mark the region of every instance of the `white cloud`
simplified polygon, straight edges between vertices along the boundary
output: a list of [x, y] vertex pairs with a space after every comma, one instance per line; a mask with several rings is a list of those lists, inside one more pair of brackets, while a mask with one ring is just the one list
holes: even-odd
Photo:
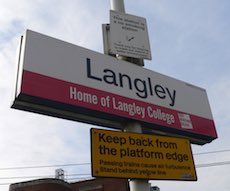
[[[58, 14], [54, 11], [50, 11], [50, 6], [53, 2], [49, 4], [44, 1], [20, 1], [16, 7], [14, 1], [4, 1], [0, 9], [1, 26], [0, 31], [1, 36], [0, 39], [0, 58], [1, 62], [0, 67], [0, 95], [1, 101], [0, 114], [0, 152], [1, 156], [0, 161], [2, 167], [27, 166], [54, 164], [76, 163], [89, 162], [90, 158], [89, 153], [89, 139], [81, 137], [89, 137], [89, 132], [87, 126], [79, 123], [75, 123], [31, 113], [10, 109], [11, 95], [13, 90], [14, 72], [16, 65], [16, 51], [21, 34], [28, 28], [42, 32], [49, 31], [50, 35], [66, 39], [70, 41], [74, 39], [79, 42], [83, 39], [73, 33], [79, 34], [79, 30], [86, 31], [90, 31], [84, 22], [91, 17], [87, 15], [85, 8], [82, 8], [81, 17], [76, 17], [76, 9], [81, 8], [85, 1], [80, 1], [65, 7], [66, 1], [64, 1], [58, 5], [55, 5], [55, 10], [60, 11]], [[1, 171], [1, 177], [14, 176], [26, 176], [46, 174], [54, 174], [54, 168], [45, 169], [17, 170], [16, 171], [10, 170]], [[91, 38], [91, 45], [98, 40]], [[81, 32], [82, 36], [87, 35], [87, 33]], [[80, 130], [85, 126], [85, 131]], [[68, 170], [73, 171], [73, 167]], [[76, 151], [80, 150], [80, 154]], [[20, 180], [12, 180], [16, 182]], [[6, 186], [4, 190], [8, 190]], [[85, 29], [82, 28], [85, 24]], [[1, 182], [7, 182], [3, 180]]]
[[214, 119], [216, 123], [217, 131], [219, 138], [218, 142], [219, 144], [223, 143], [223, 148], [227, 148], [230, 146], [229, 143], [229, 139], [228, 135], [230, 134], [229, 126], [230, 118], [229, 114], [230, 112], [230, 101], [229, 103], [230, 91], [229, 89], [230, 85], [230, 80], [228, 76], [224, 76], [219, 78], [219, 80], [214, 83], [210, 85], [209, 90], [210, 103], [213, 113]]
[[210, 88], [209, 87], [209, 92], [210, 94], [212, 107], [215, 108], [216, 113], [217, 117], [219, 117], [221, 116], [226, 119], [230, 120], [230, 116], [227, 114], [230, 113], [230, 104], [229, 100], [230, 94], [230, 88], [229, 90], [230, 84], [230, 80], [228, 76], [220, 76], [219, 80], [212, 84]]

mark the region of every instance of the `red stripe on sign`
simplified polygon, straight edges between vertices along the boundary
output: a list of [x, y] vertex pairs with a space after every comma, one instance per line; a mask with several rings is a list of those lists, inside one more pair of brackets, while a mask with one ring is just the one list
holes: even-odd
[[137, 120], [153, 124], [156, 124], [181, 130], [213, 137], [217, 137], [215, 126], [213, 120], [208, 119], [186, 113], [163, 107], [145, 102], [129, 98], [93, 88], [88, 87], [68, 82], [39, 74], [24, 70], [23, 72], [22, 85], [22, 93], [33, 96], [37, 97], [70, 105], [82, 107], [88, 109], [102, 112], [114, 115]]

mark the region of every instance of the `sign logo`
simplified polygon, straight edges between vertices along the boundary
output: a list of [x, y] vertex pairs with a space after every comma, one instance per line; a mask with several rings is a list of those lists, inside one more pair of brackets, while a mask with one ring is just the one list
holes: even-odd
[[178, 113], [179, 118], [181, 125], [182, 128], [187, 129], [193, 129], [192, 121], [191, 120], [190, 115], [186, 114]]

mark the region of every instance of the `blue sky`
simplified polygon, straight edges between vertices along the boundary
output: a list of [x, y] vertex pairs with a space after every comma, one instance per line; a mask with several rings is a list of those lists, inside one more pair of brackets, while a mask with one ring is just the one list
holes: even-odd
[[[20, 37], [27, 28], [102, 53], [103, 49], [101, 25], [109, 22], [110, 0], [71, 0], [67, 1], [23, 0], [18, 3], [12, 0], [0, 0], [0, 97], [1, 103], [0, 116], [0, 189], [6, 191], [9, 187], [1, 184], [22, 181], [22, 179], [2, 179], [5, 177], [53, 175], [55, 168], [47, 168], [16, 170], [2, 170], [9, 167], [85, 163], [90, 163], [90, 152], [89, 129], [93, 126], [16, 110], [10, 109], [14, 84], [17, 49]], [[229, 0], [190, 0], [186, 1], [180, 0], [124, 0], [127, 13], [147, 18], [152, 55], [152, 61], [146, 61], [144, 67], [190, 83], [205, 88], [207, 91], [219, 138], [211, 143], [203, 146], [192, 146], [194, 153], [200, 153], [230, 149], [230, 143], [229, 139], [230, 131], [229, 127], [230, 121], [230, 89], [230, 67], [229, 63], [230, 59], [230, 15], [229, 11], [230, 5]], [[197, 168], [198, 182], [152, 181], [152, 185], [158, 185], [162, 191], [171, 190], [201, 191], [206, 190], [212, 191], [216, 190], [229, 191], [230, 187], [229, 183], [230, 177], [229, 173], [230, 164], [221, 166]], [[194, 155], [196, 165], [230, 161], [230, 152], [222, 152], [212, 154]], [[90, 173], [90, 166], [81, 166], [63, 167], [67, 174], [80, 173]]]

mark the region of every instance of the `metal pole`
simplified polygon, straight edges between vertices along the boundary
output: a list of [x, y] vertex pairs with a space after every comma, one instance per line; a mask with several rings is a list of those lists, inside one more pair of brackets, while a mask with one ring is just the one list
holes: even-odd
[[111, 3], [111, 10], [113, 10], [125, 13], [125, 11], [124, 0], [112, 0], [110, 1]]
[[[148, 183], [148, 180], [139, 180], [131, 179], [129, 182], [130, 187], [130, 191], [150, 191], [150, 183]], [[136, 122], [129, 122], [131, 123], [127, 123], [124, 127], [124, 131], [126, 132], [129, 132], [142, 133], [142, 128], [140, 123]], [[125, 13], [125, 11], [124, 0], [110, 0], [111, 4], [111, 10], [117, 11]], [[126, 58], [122, 56], [122, 57], [120, 58], [125, 60]]]
[[[147, 181], [149, 180], [142, 180], [130, 179], [129, 183], [130, 191], [150, 191], [151, 184]], [[132, 122], [134, 123], [127, 123], [124, 127], [124, 131], [127, 132], [142, 133], [142, 129], [141, 124], [137, 122]]]

